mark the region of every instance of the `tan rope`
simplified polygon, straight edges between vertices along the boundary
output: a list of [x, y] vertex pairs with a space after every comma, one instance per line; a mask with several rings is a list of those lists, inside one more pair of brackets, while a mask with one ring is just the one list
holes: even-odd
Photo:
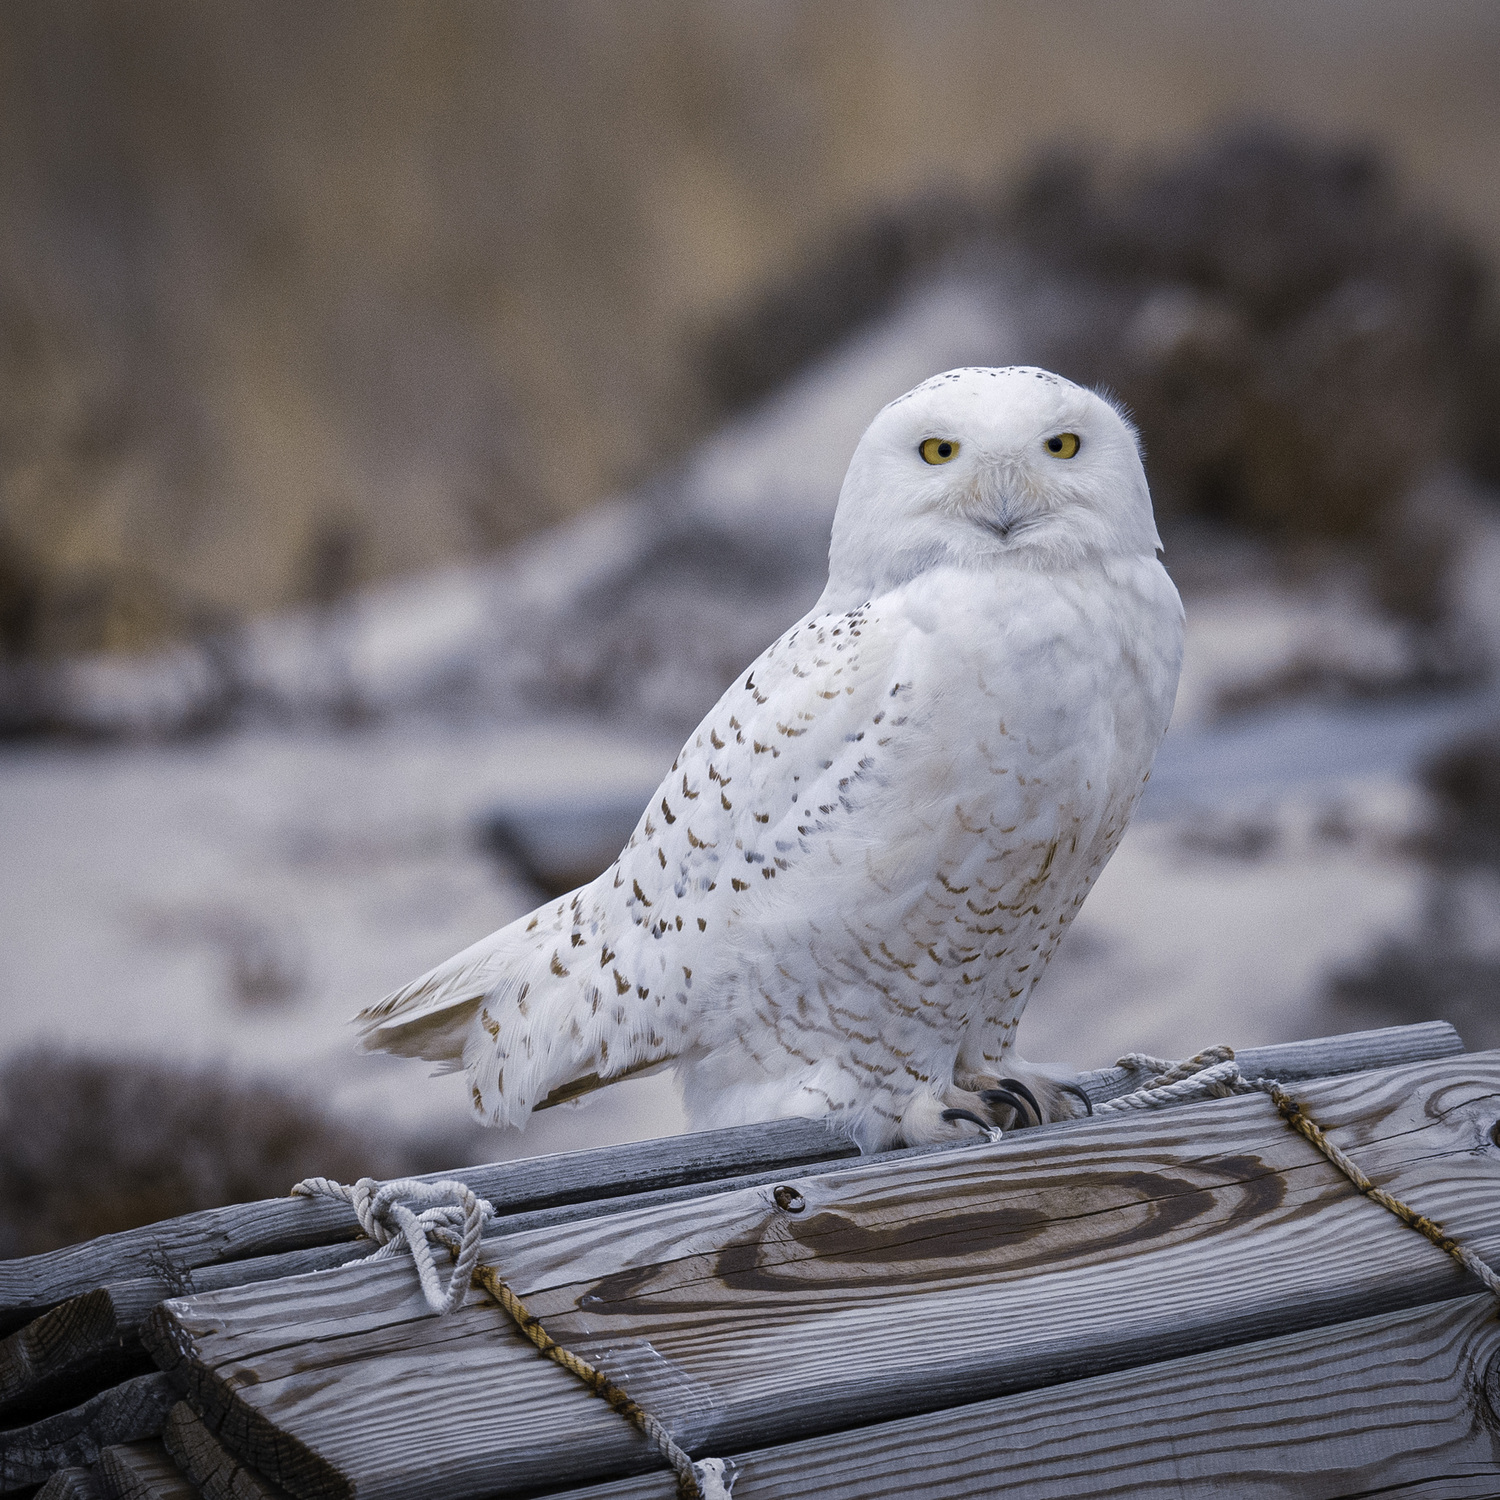
[[1246, 1079], [1239, 1069], [1232, 1048], [1220, 1044], [1179, 1063], [1135, 1052], [1119, 1059], [1117, 1066], [1155, 1074], [1136, 1092], [1095, 1105], [1094, 1114], [1160, 1108], [1197, 1099], [1259, 1092], [1269, 1096], [1288, 1125], [1307, 1140], [1365, 1196], [1417, 1231], [1479, 1280], [1495, 1296], [1500, 1300], [1500, 1276], [1480, 1257], [1447, 1234], [1441, 1226], [1375, 1184], [1273, 1078]]
[[[480, 1238], [485, 1224], [494, 1217], [494, 1208], [457, 1180], [429, 1183], [406, 1179], [384, 1184], [368, 1178], [349, 1186], [321, 1177], [302, 1180], [291, 1190], [294, 1196], [331, 1198], [352, 1204], [365, 1235], [381, 1247], [371, 1259], [384, 1258], [403, 1244], [411, 1251], [428, 1306], [441, 1315], [458, 1308], [473, 1281], [481, 1285], [541, 1353], [563, 1368], [622, 1415], [653, 1442], [675, 1472], [679, 1500], [728, 1500], [732, 1479], [723, 1460], [709, 1457], [696, 1462], [676, 1443], [664, 1425], [604, 1373], [557, 1343], [495, 1269], [479, 1258]], [[440, 1283], [433, 1261], [430, 1242], [443, 1246], [456, 1264], [446, 1288]], [[420, 1204], [422, 1212], [413, 1214], [410, 1203]]]
[[663, 1424], [603, 1372], [559, 1344], [546, 1331], [541, 1322], [493, 1268], [481, 1259], [474, 1268], [473, 1278], [502, 1307], [537, 1350], [581, 1381], [591, 1392], [608, 1403], [653, 1442], [675, 1472], [679, 1500], [714, 1500], [705, 1487], [705, 1478], [716, 1492], [727, 1495], [722, 1460], [707, 1459], [698, 1464], [675, 1442]]
[[1477, 1278], [1494, 1295], [1500, 1299], [1500, 1276], [1476, 1254], [1445, 1233], [1439, 1225], [1375, 1184], [1346, 1153], [1331, 1141], [1321, 1127], [1305, 1113], [1301, 1105], [1273, 1081], [1255, 1080], [1256, 1087], [1268, 1094], [1287, 1123], [1314, 1146], [1366, 1197], [1383, 1207], [1446, 1253]]

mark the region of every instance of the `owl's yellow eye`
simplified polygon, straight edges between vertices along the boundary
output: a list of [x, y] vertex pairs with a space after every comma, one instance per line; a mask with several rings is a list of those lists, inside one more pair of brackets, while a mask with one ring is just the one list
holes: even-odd
[[1080, 448], [1080, 439], [1075, 433], [1065, 432], [1048, 437], [1044, 445], [1050, 454], [1065, 459], [1069, 459], [1076, 455]]
[[960, 445], [957, 441], [943, 438], [928, 438], [919, 445], [919, 454], [928, 465], [939, 465], [949, 462], [958, 455]]

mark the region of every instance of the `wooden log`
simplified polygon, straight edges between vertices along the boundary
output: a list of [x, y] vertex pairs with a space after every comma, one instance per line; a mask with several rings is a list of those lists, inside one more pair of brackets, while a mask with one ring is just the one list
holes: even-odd
[[196, 1489], [179, 1470], [159, 1441], [115, 1446], [103, 1450], [95, 1472], [106, 1500], [201, 1500]]
[[[767, 1187], [485, 1241], [484, 1252], [559, 1341], [608, 1370], [696, 1453], [744, 1450], [1452, 1297], [1469, 1284], [1451, 1259], [1362, 1195], [1258, 1095], [1016, 1134], [995, 1145], [789, 1180], [791, 1210]], [[163, 1303], [144, 1330], [147, 1346], [178, 1377], [225, 1447], [299, 1497], [411, 1495], [441, 1465], [445, 1500], [562, 1486], [658, 1467], [658, 1455], [634, 1429], [526, 1343], [500, 1311], [478, 1296], [447, 1319], [429, 1315], [409, 1266], [387, 1262]], [[1500, 1111], [1500, 1052], [1305, 1084], [1298, 1096], [1372, 1178], [1434, 1217], [1482, 1255], [1500, 1253], [1500, 1153], [1490, 1133]]]
[[86, 1375], [96, 1387], [148, 1363], [138, 1339], [139, 1327], [149, 1311], [172, 1291], [155, 1280], [99, 1288], [65, 1302], [0, 1342], [0, 1414], [32, 1408], [75, 1386]]
[[104, 1447], [156, 1436], [176, 1396], [169, 1379], [158, 1372], [133, 1379], [98, 1394], [75, 1409], [44, 1418], [25, 1427], [0, 1430], [0, 1494], [7, 1494], [41, 1484], [60, 1468], [96, 1463]]
[[[1245, 1076], [1299, 1080], [1386, 1068], [1462, 1054], [1465, 1050], [1463, 1040], [1448, 1022], [1438, 1021], [1414, 1025], [1376, 1029], [1292, 1043], [1236, 1050], [1236, 1057]], [[1120, 1096], [1142, 1085], [1142, 1076], [1138, 1070], [1114, 1067], [1078, 1074], [1077, 1081], [1095, 1103]]]
[[162, 1433], [163, 1444], [169, 1454], [206, 1500], [289, 1500], [287, 1492], [251, 1470], [228, 1452], [186, 1402], [178, 1402], [168, 1414]]
[[32, 1500], [104, 1500], [103, 1492], [91, 1469], [83, 1467], [73, 1467], [56, 1472], [36, 1493]]
[[[285, 1198], [206, 1211], [41, 1255], [0, 1262], [0, 1331], [20, 1325], [56, 1304], [110, 1282], [147, 1278], [187, 1287], [186, 1272], [220, 1263], [242, 1261], [354, 1240], [358, 1228], [351, 1209], [329, 1201]], [[457, 1177], [494, 1203], [503, 1215], [515, 1215], [757, 1174], [781, 1172], [798, 1165], [845, 1160], [858, 1155], [855, 1147], [831, 1134], [822, 1122], [792, 1119], [589, 1151], [569, 1153], [431, 1174], [427, 1178]], [[1447, 1023], [1436, 1022], [1246, 1051], [1247, 1067], [1288, 1079], [1337, 1074], [1436, 1058], [1462, 1051], [1462, 1042]], [[1135, 1084], [1123, 1069], [1082, 1076], [1101, 1099]]]
[[[956, 1495], [1016, 1494], [1033, 1500], [1155, 1500], [1161, 1496], [1233, 1495], [1239, 1500], [1347, 1500], [1374, 1495], [1440, 1495], [1455, 1500], [1490, 1500], [1500, 1492], [1500, 1427], [1497, 1382], [1500, 1329], [1492, 1297], [1485, 1294], [1068, 1383], [734, 1457], [734, 1500], [946, 1500]], [[556, 1500], [676, 1500], [676, 1485], [668, 1472], [568, 1492]]]
[[[362, 1240], [183, 1270], [172, 1283], [151, 1277], [112, 1283], [52, 1309], [0, 1344], [0, 1361], [6, 1345], [38, 1340], [47, 1348], [47, 1361], [15, 1362], [13, 1408], [81, 1385], [97, 1388], [151, 1363], [140, 1343], [140, 1328], [154, 1307], [171, 1296], [218, 1290], [334, 1268], [372, 1255], [374, 1246]], [[782, 1172], [765, 1172], [706, 1183], [686, 1185], [588, 1203], [568, 1204], [504, 1218], [507, 1231], [536, 1228], [697, 1197], [781, 1180]], [[887, 1153], [861, 1159], [867, 1161], [905, 1160], [951, 1147], [942, 1146]], [[844, 1165], [847, 1157], [829, 1162], [798, 1164], [798, 1174], [812, 1175]], [[39, 1377], [26, 1385], [26, 1375], [49, 1377], [44, 1383]], [[70, 1340], [61, 1336], [63, 1327], [74, 1335]]]
[[[0, 1261], [0, 1308], [13, 1328], [61, 1302], [109, 1282], [146, 1277], [169, 1279], [186, 1268], [355, 1239], [359, 1228], [351, 1207], [330, 1200], [287, 1197], [199, 1212], [40, 1255]], [[428, 1174], [424, 1180], [456, 1177], [508, 1214], [752, 1172], [782, 1170], [802, 1163], [856, 1156], [858, 1150], [817, 1121], [789, 1119], [752, 1126]]]

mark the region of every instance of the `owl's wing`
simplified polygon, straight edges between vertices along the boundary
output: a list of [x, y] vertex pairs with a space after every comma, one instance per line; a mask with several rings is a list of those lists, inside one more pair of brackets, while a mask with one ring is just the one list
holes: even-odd
[[494, 1121], [517, 1122], [546, 1099], [579, 1083], [592, 1087], [670, 1060], [692, 1037], [693, 1018], [725, 933], [806, 879], [811, 829], [828, 827], [849, 805], [874, 764], [870, 751], [904, 718], [898, 660], [909, 623], [897, 612], [879, 615], [866, 606], [844, 614], [806, 617], [773, 644], [721, 698], [687, 742], [615, 864], [593, 882], [492, 934], [359, 1015], [364, 1046], [466, 1067], [476, 1108]]

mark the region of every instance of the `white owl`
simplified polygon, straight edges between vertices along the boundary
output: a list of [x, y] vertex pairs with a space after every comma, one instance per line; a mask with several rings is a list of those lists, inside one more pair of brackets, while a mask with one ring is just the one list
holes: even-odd
[[618, 860], [595, 881], [488, 936], [360, 1016], [365, 1046], [466, 1069], [475, 1110], [491, 1123], [523, 1123], [534, 1108], [675, 1061], [693, 1123], [718, 1126], [792, 1115], [828, 1116], [867, 1151], [944, 1139], [979, 1125], [1070, 1113], [1075, 1106], [1050, 1074], [1014, 1058], [1010, 1047], [1030, 992], [1128, 824], [1171, 714], [1182, 650], [1182, 604], [1164, 568], [1136, 436], [1125, 418], [1101, 396], [1037, 368], [965, 368], [934, 377], [881, 410], [856, 448], [836, 507], [827, 589], [724, 695], [684, 746]]

